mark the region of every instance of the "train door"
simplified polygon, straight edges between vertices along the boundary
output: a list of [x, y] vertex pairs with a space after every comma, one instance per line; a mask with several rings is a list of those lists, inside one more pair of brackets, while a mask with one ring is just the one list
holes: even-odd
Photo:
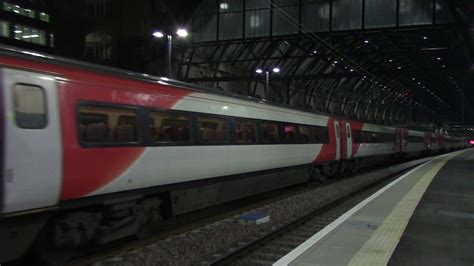
[[334, 124], [335, 135], [336, 145], [336, 149], [335, 160], [340, 160], [341, 156], [341, 135], [339, 121], [335, 121]]
[[56, 94], [56, 84], [55, 79], [49, 76], [36, 73], [10, 69], [0, 69], [2, 78], [2, 93], [4, 104], [4, 138], [5, 142], [4, 151], [3, 210], [0, 210], [5, 213], [49, 206], [56, 204], [60, 193], [62, 156], [58, 101]]
[[347, 159], [351, 159], [352, 153], [352, 139], [351, 128], [350, 123], [345, 122], [346, 134], [346, 143], [347, 147], [346, 150], [347, 154], [346, 157]]

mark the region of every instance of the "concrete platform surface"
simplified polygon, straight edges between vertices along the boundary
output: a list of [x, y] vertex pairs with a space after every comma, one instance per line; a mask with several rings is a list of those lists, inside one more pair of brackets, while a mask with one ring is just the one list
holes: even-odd
[[439, 156], [403, 175], [362, 202], [275, 263], [274, 265], [435, 265], [474, 265], [474, 148]]

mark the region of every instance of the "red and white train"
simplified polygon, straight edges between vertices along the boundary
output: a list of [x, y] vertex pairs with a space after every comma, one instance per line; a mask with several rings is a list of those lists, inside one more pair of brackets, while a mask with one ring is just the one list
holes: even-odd
[[60, 248], [107, 242], [140, 232], [140, 228], [165, 216], [175, 215], [211, 205], [325, 176], [329, 177], [374, 163], [413, 157], [467, 147], [467, 142], [461, 139], [433, 133], [363, 123], [333, 116], [296, 110], [251, 100], [212, 93], [184, 83], [37, 54], [6, 47], [0, 47], [0, 145], [2, 149], [0, 161], [0, 240], [0, 263], [20, 257], [37, 241], [42, 248], [51, 246]]

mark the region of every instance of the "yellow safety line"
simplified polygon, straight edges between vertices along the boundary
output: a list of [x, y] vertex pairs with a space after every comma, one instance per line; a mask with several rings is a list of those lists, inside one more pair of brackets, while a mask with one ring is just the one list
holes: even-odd
[[365, 265], [387, 265], [415, 209], [429, 185], [442, 167], [451, 159], [465, 151], [459, 151], [440, 158], [438, 162], [418, 181], [395, 207], [368, 240], [351, 260], [349, 264], [354, 266]]

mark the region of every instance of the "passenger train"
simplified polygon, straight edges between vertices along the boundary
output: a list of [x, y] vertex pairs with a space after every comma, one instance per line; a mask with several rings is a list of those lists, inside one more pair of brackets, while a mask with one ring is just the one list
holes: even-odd
[[2, 150], [0, 161], [0, 241], [0, 262], [6, 262], [20, 257], [33, 247], [41, 249], [52, 248], [80, 247], [93, 243], [107, 243], [124, 237], [141, 233], [147, 225], [168, 217], [217, 204], [315, 179], [331, 178], [376, 163], [381, 163], [449, 151], [467, 146], [467, 141], [447, 135], [364, 123], [336, 116], [287, 108], [262, 101], [230, 96], [172, 80], [124, 71], [2, 46], [0, 52], [0, 146]]

